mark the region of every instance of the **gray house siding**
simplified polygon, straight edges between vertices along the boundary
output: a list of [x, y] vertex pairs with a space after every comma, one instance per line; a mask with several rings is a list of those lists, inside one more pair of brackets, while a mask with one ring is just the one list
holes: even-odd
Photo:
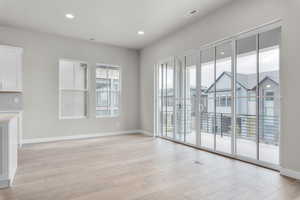
[[[232, 99], [231, 82], [231, 73], [227, 72], [223, 72], [217, 79], [204, 93], [208, 95], [207, 104], [207, 108], [202, 110], [202, 124], [206, 131], [213, 133], [214, 131], [218, 134], [231, 134], [231, 103], [225, 103], [225, 100]], [[270, 143], [278, 143], [279, 127], [280, 97], [277, 72], [265, 72], [260, 74], [259, 91], [259, 132], [261, 140], [266, 140]], [[255, 139], [257, 134], [257, 125], [256, 109], [257, 111], [256, 102], [256, 93], [257, 79], [255, 74], [251, 74], [247, 75], [243, 74], [237, 74], [236, 99], [236, 109], [237, 117], [236, 121], [237, 125], [237, 136]], [[216, 108], [216, 115], [213, 113]]]

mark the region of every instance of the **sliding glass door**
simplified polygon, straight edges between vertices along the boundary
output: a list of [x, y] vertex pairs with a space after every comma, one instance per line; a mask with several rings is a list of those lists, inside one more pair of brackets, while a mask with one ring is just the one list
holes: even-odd
[[185, 119], [186, 129], [185, 134], [186, 132], [185, 142], [191, 144], [196, 145], [197, 141], [197, 107], [198, 103], [197, 90], [197, 62], [198, 56], [194, 54], [190, 54], [192, 55], [186, 55], [184, 58], [184, 65], [185, 79], [183, 84], [185, 92], [184, 96], [185, 102]]
[[242, 156], [253, 159], [257, 159], [257, 144], [258, 132], [257, 101], [257, 95], [256, 86], [258, 82], [258, 78], [257, 74], [258, 70], [257, 63], [258, 63], [257, 54], [257, 43], [258, 39], [256, 35], [248, 37], [237, 40], [236, 44], [237, 48], [236, 63], [236, 80], [235, 84], [236, 94], [235, 102], [236, 108], [236, 124], [235, 128], [236, 134], [236, 154]]
[[187, 55], [180, 58], [171, 58], [159, 63], [157, 77], [158, 75], [158, 104], [157, 102], [158, 113], [157, 118], [160, 124], [158, 128], [159, 136], [165, 137], [186, 143], [196, 145], [197, 137], [197, 110], [196, 112], [197, 100], [196, 84], [197, 78], [196, 74], [197, 68], [197, 56], [192, 54], [191, 55]]
[[280, 114], [280, 84], [279, 80], [280, 56], [280, 28], [266, 28], [232, 38], [228, 40], [207, 46], [196, 53], [189, 54], [162, 62], [158, 68], [158, 119], [160, 136], [165, 137], [212, 151], [259, 164], [271, 166], [279, 165]]
[[215, 88], [215, 98], [216, 114], [215, 112], [216, 120], [216, 151], [218, 151], [230, 154], [232, 153], [232, 116], [232, 98], [233, 90], [232, 92], [233, 82], [232, 72], [233, 64], [233, 56], [232, 52], [233, 46], [231, 41], [217, 45], [215, 48], [216, 54], [216, 73], [215, 77], [216, 77], [214, 84]]
[[158, 119], [160, 123], [159, 130], [159, 135], [165, 137], [172, 138], [174, 137], [175, 127], [175, 105], [175, 66], [174, 59], [171, 58], [159, 64], [158, 69], [158, 97], [159, 101], [158, 106]]
[[200, 66], [201, 82], [200, 107], [200, 121], [201, 127], [200, 131], [201, 139], [201, 146], [216, 151], [231, 154], [233, 150], [232, 145], [232, 98], [233, 90], [232, 92], [233, 81], [232, 76], [233, 60], [233, 56], [232, 52], [233, 48], [232, 41], [228, 41], [202, 50], [201, 53], [201, 68]]
[[259, 122], [259, 126], [258, 149], [259, 147], [258, 159], [262, 161], [275, 164], [279, 164], [279, 141], [280, 119], [280, 84], [279, 79], [280, 57], [280, 27], [260, 34], [258, 35], [259, 45], [258, 52], [259, 50], [258, 59], [258, 75], [259, 79], [258, 86]]
[[208, 48], [200, 52], [200, 58], [201, 62], [200, 69], [200, 73], [201, 78], [200, 83], [200, 91], [201, 89], [200, 98], [200, 135], [201, 141], [200, 145], [205, 148], [212, 150], [214, 150], [215, 146], [215, 118], [215, 108], [216, 110], [215, 101], [215, 87], [213, 86], [215, 81], [215, 49], [213, 46], [212, 48]]
[[257, 160], [264, 162], [279, 165], [279, 142], [280, 118], [279, 120], [280, 110], [279, 65], [280, 51], [280, 28], [267, 31], [255, 34], [251, 36], [242, 38], [237, 41], [237, 49], [236, 84], [236, 145], [236, 154], [245, 157]]

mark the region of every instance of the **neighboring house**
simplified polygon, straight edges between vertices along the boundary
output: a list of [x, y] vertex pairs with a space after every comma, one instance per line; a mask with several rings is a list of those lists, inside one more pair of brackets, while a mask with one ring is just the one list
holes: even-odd
[[[256, 89], [259, 84], [259, 131], [261, 139], [269, 140], [269, 142], [274, 143], [278, 142], [279, 118], [280, 107], [279, 80], [278, 71], [272, 71], [260, 73], [258, 81], [257, 74], [237, 74], [236, 80], [236, 109], [237, 117], [236, 121], [238, 129], [238, 135], [246, 137], [253, 137], [255, 140], [256, 130], [256, 112], [257, 108], [256, 103]], [[202, 90], [202, 95], [206, 101], [202, 107], [203, 118], [207, 118], [207, 123], [206, 127], [208, 132], [213, 132], [213, 125], [209, 126], [210, 121], [214, 120], [214, 109], [216, 110], [216, 124], [215, 128], [216, 132], [220, 132], [222, 134], [230, 134], [231, 130], [231, 122], [232, 88], [231, 84], [232, 74], [229, 72], [223, 72], [209, 88]], [[216, 93], [216, 101], [214, 101], [214, 96]], [[214, 104], [215, 102], [217, 107], [214, 108]]]
[[[237, 74], [236, 97], [237, 97], [236, 106], [237, 111], [236, 112], [240, 115], [256, 115], [256, 89], [259, 84], [259, 99], [260, 115], [269, 116], [278, 116], [279, 114], [279, 86], [279, 82], [278, 71], [272, 71], [270, 72], [266, 72], [260, 73], [259, 80], [257, 80], [257, 74]], [[231, 113], [231, 106], [232, 102], [231, 98], [232, 94], [232, 89], [231, 82], [232, 74], [229, 72], [223, 72], [211, 86], [206, 90], [202, 90], [202, 95], [207, 97], [207, 108], [206, 108], [209, 113], [214, 111], [214, 91], [216, 87], [216, 113]]]
[[[276, 144], [278, 143], [279, 127], [279, 117], [280, 107], [279, 80], [278, 71], [261, 72], [258, 81], [256, 74], [237, 74], [236, 93], [237, 132], [238, 136], [249, 138], [254, 140], [256, 136], [256, 125], [257, 121], [256, 116], [256, 89], [259, 84], [259, 119], [260, 137], [264, 142]], [[202, 131], [209, 133], [217, 132], [217, 134], [226, 135], [231, 135], [232, 91], [232, 84], [231, 86], [232, 74], [229, 72], [223, 72], [209, 88], [202, 88], [201, 101], [201, 125]], [[184, 102], [180, 102], [177, 98], [177, 118], [178, 132], [184, 132], [184, 118], [186, 118], [186, 133], [192, 132], [195, 128], [194, 119], [195, 116], [196, 88], [189, 88], [186, 95], [192, 97], [186, 99], [186, 117], [184, 114]], [[164, 90], [165, 101], [167, 98], [167, 107], [164, 106], [164, 113], [169, 112], [164, 116], [165, 120], [164, 124], [168, 124], [168, 128], [171, 132], [174, 121], [173, 108], [174, 104], [174, 90], [172, 89]], [[214, 108], [216, 108], [216, 117], [214, 112]], [[213, 99], [216, 93], [216, 101]], [[214, 107], [214, 102], [216, 102], [216, 107]]]

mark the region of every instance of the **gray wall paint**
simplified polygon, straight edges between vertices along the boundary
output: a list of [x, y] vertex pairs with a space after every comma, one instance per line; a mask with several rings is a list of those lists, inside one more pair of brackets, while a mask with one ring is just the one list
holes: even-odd
[[282, 131], [281, 135], [282, 145], [281, 158], [283, 167], [299, 171], [300, 173], [300, 144], [300, 129], [299, 122], [300, 110], [299, 101], [300, 95], [297, 88], [299, 83], [300, 69], [300, 61], [299, 57], [300, 47], [300, 29], [299, 25], [300, 13], [300, 0], [283, 0], [285, 3], [283, 20], [282, 41], [281, 86], [281, 93], [283, 97], [282, 102]]
[[[139, 65], [139, 55], [137, 51], [108, 45], [94, 43], [87, 41], [75, 40], [57, 36], [27, 31], [4, 27], [0, 27], [0, 44], [5, 44], [24, 48], [23, 61], [23, 71], [24, 107], [23, 124], [24, 132], [24, 139], [67, 136], [79, 134], [85, 134], [102, 133], [131, 130], [139, 128], [139, 89], [138, 85]], [[66, 58], [87, 61], [89, 64], [90, 80], [90, 90], [95, 90], [95, 63], [104, 63], [118, 65], [122, 67], [122, 90], [121, 115], [117, 118], [95, 118], [95, 97], [94, 93], [90, 93], [89, 106], [89, 113], [90, 115], [88, 119], [62, 120], [58, 120], [58, 61], [62, 58]]]
[[300, 108], [298, 105], [300, 95], [295, 90], [295, 85], [299, 83], [300, 65], [299, 53], [300, 51], [300, 30], [298, 22], [300, 18], [300, 2], [296, 0], [238, 0], [212, 13], [196, 23], [186, 27], [179, 31], [143, 49], [140, 54], [140, 74], [141, 126], [145, 131], [153, 132], [154, 123], [153, 118], [153, 110], [154, 104], [153, 100], [154, 82], [153, 75], [155, 63], [164, 58], [174, 55], [179, 55], [188, 50], [198, 48], [203, 45], [222, 39], [278, 19], [282, 19], [282, 49], [281, 74], [282, 106], [282, 122], [281, 145], [281, 163], [282, 167], [300, 172], [300, 162], [299, 158], [300, 152], [299, 144], [300, 140], [299, 125]]
[[[300, 154], [299, 143], [300, 139], [298, 118], [300, 114], [299, 99], [299, 93], [295, 91], [295, 85], [299, 82], [300, 64], [299, 54], [300, 50], [300, 29], [298, 23], [300, 16], [300, 2], [296, 0], [239, 0], [218, 10], [199, 21], [161, 40], [139, 52], [114, 46], [98, 44], [40, 33], [36, 33], [10, 28], [0, 27], [0, 44], [5, 44], [24, 47], [24, 138], [32, 138], [55, 137], [71, 135], [129, 130], [141, 128], [147, 131], [153, 132], [153, 90], [153, 66], [159, 60], [172, 55], [179, 55], [183, 52], [232, 35], [280, 18], [283, 20], [282, 37], [281, 88], [282, 97], [282, 126], [281, 151], [282, 167], [294, 170], [300, 171], [300, 162], [298, 158]], [[96, 119], [94, 110], [95, 98], [92, 92], [90, 98], [90, 118], [79, 120], [58, 120], [58, 62], [60, 58], [80, 59], [90, 63], [91, 78], [97, 62], [109, 63], [122, 66], [122, 115], [118, 118], [112, 118]], [[95, 89], [95, 84], [91, 80], [91, 90]]]

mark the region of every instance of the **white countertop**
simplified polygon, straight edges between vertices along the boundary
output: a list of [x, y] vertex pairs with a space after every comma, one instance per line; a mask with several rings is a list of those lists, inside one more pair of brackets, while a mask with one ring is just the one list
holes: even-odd
[[0, 115], [5, 114], [18, 114], [24, 111], [22, 110], [0, 110]]
[[0, 112], [0, 122], [7, 122], [16, 117], [17, 117], [17, 114], [12, 114], [14, 113], [8, 114], [1, 114]]

